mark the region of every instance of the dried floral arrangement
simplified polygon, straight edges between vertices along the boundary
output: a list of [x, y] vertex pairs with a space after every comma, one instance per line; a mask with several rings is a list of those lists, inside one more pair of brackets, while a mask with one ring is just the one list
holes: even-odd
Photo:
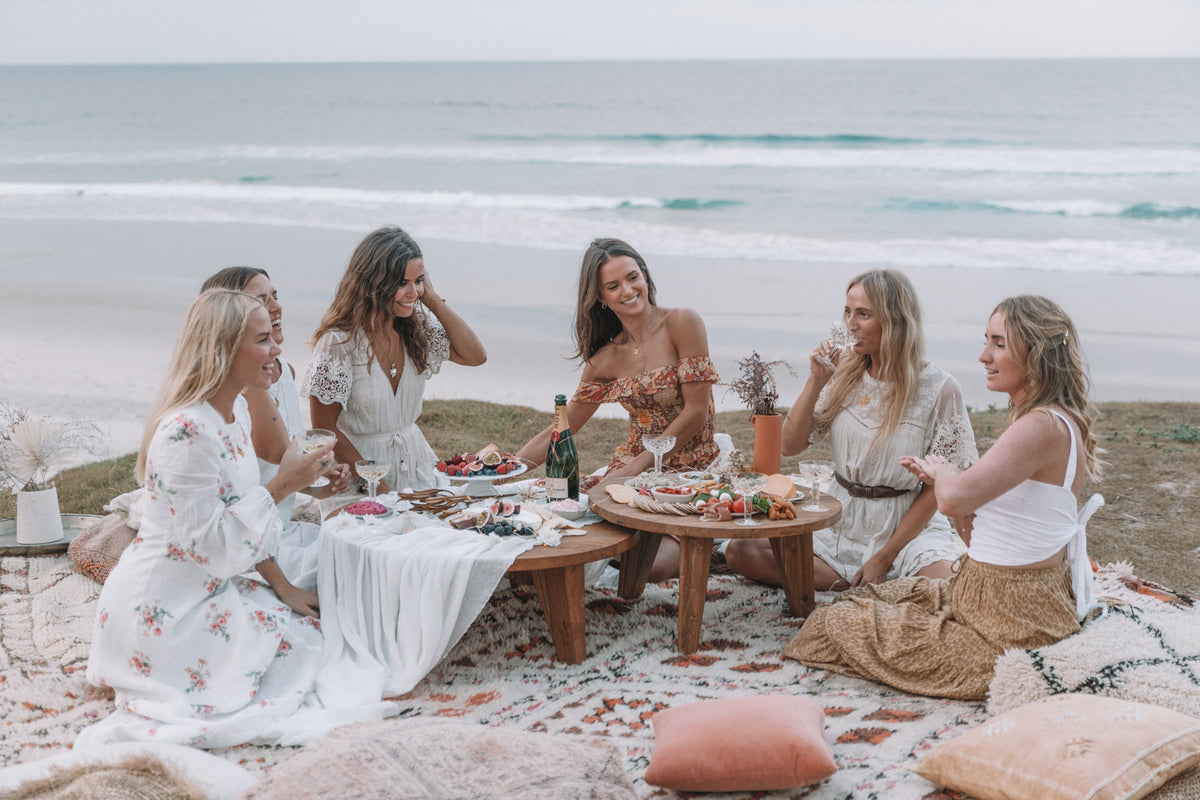
[[748, 358], [736, 361], [740, 376], [735, 380], [724, 385], [737, 394], [750, 411], [752, 417], [756, 415], [770, 415], [776, 413], [775, 408], [778, 395], [774, 374], [775, 367], [784, 366], [794, 378], [796, 374], [784, 360], [764, 361], [755, 350]]
[[74, 457], [83, 453], [102, 455], [104, 451], [104, 435], [96, 424], [86, 421], [65, 421], [43, 416], [33, 416], [23, 409], [15, 409], [0, 402], [0, 482], [9, 486], [14, 494], [20, 491], [36, 491], [48, 487], [49, 480], [58, 470], [70, 465]]

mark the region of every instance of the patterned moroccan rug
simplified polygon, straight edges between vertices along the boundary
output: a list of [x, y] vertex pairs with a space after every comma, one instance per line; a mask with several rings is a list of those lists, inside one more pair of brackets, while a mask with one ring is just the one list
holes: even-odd
[[[405, 716], [436, 716], [542, 733], [594, 734], [604, 736], [624, 754], [627, 772], [642, 797], [676, 797], [676, 793], [653, 789], [642, 780], [655, 741], [647, 719], [657, 710], [693, 701], [750, 694], [801, 693], [820, 699], [827, 712], [827, 732], [840, 770], [832, 778], [806, 789], [763, 795], [707, 795], [712, 797], [861, 798], [943, 800], [962, 796], [941, 790], [905, 769], [922, 752], [982, 722], [989, 716], [983, 704], [909, 696], [866, 681], [808, 669], [779, 655], [801, 621], [780, 615], [781, 593], [717, 574], [710, 579], [700, 652], [682, 657], [675, 649], [677, 598], [674, 582], [648, 587], [641, 599], [627, 603], [607, 591], [591, 590], [587, 597], [587, 660], [576, 667], [557, 662], [533, 588], [521, 587], [499, 591], [456, 647], [414, 691], [397, 699]], [[73, 571], [67, 558], [0, 558], [0, 766], [30, 761], [65, 750], [79, 730], [111, 712], [111, 701], [84, 701], [84, 674], [97, 584]], [[1097, 593], [1155, 613], [1161, 607], [1190, 616], [1191, 630], [1200, 629], [1197, 609], [1141, 589], [1121, 565], [1100, 571]], [[253, 772], [266, 772], [287, 759], [296, 749], [244, 746], [215, 753]]]

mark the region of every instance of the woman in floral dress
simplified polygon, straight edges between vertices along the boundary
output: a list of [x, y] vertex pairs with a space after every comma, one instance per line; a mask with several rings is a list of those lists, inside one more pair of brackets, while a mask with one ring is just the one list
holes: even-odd
[[[617, 239], [596, 239], [584, 253], [579, 280], [575, 326], [576, 356], [584, 363], [581, 381], [566, 410], [571, 431], [576, 434], [603, 403], [618, 402], [629, 412], [630, 437], [612, 456], [606, 476], [634, 476], [653, 466], [653, 455], [643, 449], [642, 438], [649, 434], [674, 435], [676, 443], [664, 456], [664, 468], [680, 470], [707, 468], [719, 453], [714, 440], [715, 412], [711, 386], [720, 379], [709, 357], [706, 329], [699, 315], [691, 308], [664, 309], [656, 304], [655, 286], [644, 260], [629, 244]], [[678, 574], [679, 547], [671, 537], [663, 537], [649, 580], [663, 580]], [[518, 455], [539, 465], [543, 461], [551, 431], [549, 427], [522, 447]]]
[[[116, 712], [78, 735], [76, 748], [121, 741], [158, 741], [210, 748], [246, 743], [301, 743], [313, 740], [346, 718], [379, 719], [388, 705], [336, 713], [324, 710], [313, 690], [322, 655], [316, 595], [291, 585], [272, 559], [282, 530], [275, 504], [297, 488], [309, 485], [332, 461], [330, 448], [303, 455], [290, 448], [282, 457], [278, 473], [262, 486], [243, 389], [267, 389], [279, 348], [272, 340], [269, 312], [256, 298], [239, 292], [214, 288], [201, 294], [192, 307], [176, 347], [172, 370], [150, 417], [136, 468], [148, 491], [139, 535], [121, 557], [100, 593], [87, 674], [88, 682], [115, 690]], [[271, 588], [241, 575], [256, 568]]]
[[312, 425], [333, 431], [339, 436], [334, 452], [341, 462], [352, 465], [365, 458], [390, 465], [391, 471], [378, 490], [433, 488], [444, 478], [434, 469], [438, 459], [415, 423], [421, 412], [425, 384], [447, 360], [467, 367], [485, 363], [487, 351], [470, 327], [435, 290], [418, 244], [399, 227], [383, 227], [371, 233], [356, 247], [333, 299], [314, 335], [314, 354], [300, 390], [309, 397]]
[[[795, 455], [828, 436], [837, 479], [830, 491], [843, 505], [842, 517], [834, 526], [813, 533], [815, 586], [823, 590], [838, 590], [910, 575], [948, 578], [953, 563], [966, 549], [946, 518], [937, 512], [935, 496], [900, 464], [900, 456], [937, 454], [965, 469], [978, 458], [973, 432], [959, 385], [945, 370], [925, 361], [920, 312], [915, 290], [902, 272], [878, 269], [853, 278], [846, 293], [845, 324], [856, 341], [851, 349], [837, 352], [829, 341], [822, 341], [810, 356], [810, 375], [785, 420], [781, 446], [785, 455]], [[731, 569], [760, 582], [779, 584], [780, 578], [767, 539], [750, 539], [731, 542], [725, 554]]]

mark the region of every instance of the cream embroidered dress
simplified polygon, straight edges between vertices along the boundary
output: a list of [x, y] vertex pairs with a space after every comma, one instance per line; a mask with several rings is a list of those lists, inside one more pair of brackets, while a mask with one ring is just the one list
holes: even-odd
[[[912, 490], [898, 497], [873, 499], [851, 497], [845, 489], [835, 482], [829, 490], [843, 505], [842, 519], [833, 527], [814, 532], [814, 552], [849, 582], [861, 566], [883, 547], [915, 499], [920, 481], [898, 463], [901, 455], [924, 456], [933, 452], [964, 469], [979, 458], [960, 387], [950, 374], [929, 363], [922, 369], [917, 397], [909, 403], [901, 423], [890, 439], [870, 453], [872, 439], [882, 424], [883, 404], [887, 397], [887, 385], [865, 374], [846, 408], [825, 429], [815, 425], [809, 440], [815, 444], [828, 434], [836, 472], [856, 484]], [[910, 575], [937, 561], [957, 559], [966, 549], [944, 516], [936, 512], [924, 530], [898, 554], [887, 575], [888, 579]], [[818, 409], [827, 396], [824, 391], [818, 401]]]
[[262, 484], [249, 432], [249, 414], [243, 398], [237, 399], [234, 422], [228, 423], [206, 402], [172, 414], [157, 430], [148, 449], [144, 517], [138, 534], [108, 578], [100, 594], [87, 673], [88, 682], [116, 689], [116, 712], [78, 735], [76, 748], [121, 741], [158, 741], [209, 748], [246, 743], [302, 743], [315, 739], [347, 717], [380, 719], [382, 704], [339, 715], [323, 710], [313, 691], [324, 645], [317, 621], [295, 615], [268, 587], [241, 575], [277, 550], [281, 525], [272, 498]]
[[301, 388], [302, 393], [326, 404], [339, 403], [343, 407], [336, 424], [365, 458], [389, 464], [391, 469], [386, 481], [395, 488], [423, 489], [438, 486], [437, 457], [416, 424], [421, 412], [425, 382], [440, 370], [444, 360], [449, 357], [450, 343], [444, 329], [427, 321], [428, 365], [424, 372], [418, 373], [407, 358], [395, 393], [386, 373], [372, 356], [366, 336], [360, 333], [351, 340], [341, 331], [329, 331], [318, 340]]

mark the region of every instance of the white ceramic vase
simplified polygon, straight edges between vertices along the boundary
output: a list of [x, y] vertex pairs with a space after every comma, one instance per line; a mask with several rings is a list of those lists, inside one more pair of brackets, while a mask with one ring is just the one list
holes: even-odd
[[21, 491], [17, 493], [17, 544], [35, 545], [50, 543], [62, 539], [64, 535], [56, 486], [47, 489], [34, 491]]

